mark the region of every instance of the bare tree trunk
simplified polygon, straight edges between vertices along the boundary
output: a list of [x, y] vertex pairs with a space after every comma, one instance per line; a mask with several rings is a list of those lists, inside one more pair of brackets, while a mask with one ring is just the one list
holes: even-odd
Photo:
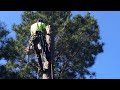
[[[49, 61], [51, 62], [48, 62], [48, 60], [44, 58], [43, 67], [43, 68], [45, 72], [43, 72], [42, 79], [53, 79], [51, 78], [52, 76], [51, 77], [52, 72], [50, 71], [52, 71], [51, 67], [52, 68], [51, 64], [52, 64], [50, 59]], [[46, 28], [46, 30], [47, 34], [50, 34], [48, 35], [46, 35], [46, 41], [48, 45], [48, 49], [50, 53], [50, 46], [51, 42], [50, 31], [50, 26], [49, 24]]]
[[43, 68], [45, 72], [43, 72], [42, 79], [49, 79], [50, 78], [49, 75], [49, 63], [50, 62], [46, 61], [44, 62], [43, 63]]

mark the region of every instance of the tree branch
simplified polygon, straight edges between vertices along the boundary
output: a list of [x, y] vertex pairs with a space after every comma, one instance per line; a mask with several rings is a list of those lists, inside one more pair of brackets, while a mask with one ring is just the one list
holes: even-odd
[[[39, 65], [37, 65], [29, 63], [29, 65], [34, 67], [39, 68]], [[24, 60], [24, 58], [20, 57], [22, 61], [22, 62], [27, 64], [27, 61]]]
[[80, 49], [79, 47], [75, 54], [73, 54], [70, 58], [66, 60], [65, 64], [64, 64], [59, 76], [60, 77], [61, 77], [65, 69], [68, 64], [69, 60], [75, 56], [80, 50]]

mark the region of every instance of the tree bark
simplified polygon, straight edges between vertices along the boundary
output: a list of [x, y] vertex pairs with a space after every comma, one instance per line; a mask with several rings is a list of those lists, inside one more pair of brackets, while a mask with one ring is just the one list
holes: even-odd
[[[44, 57], [43, 68], [45, 72], [43, 72], [42, 79], [53, 79], [53, 76], [52, 73], [53, 71], [52, 71], [52, 63], [51, 63], [52, 57], [51, 60], [49, 60], [49, 63], [48, 60]], [[51, 37], [50, 34], [51, 33], [50, 30], [51, 30], [50, 25], [49, 25], [46, 27], [46, 32], [47, 32], [47, 34], [49, 34], [49, 35], [46, 35], [46, 41], [48, 45], [48, 50], [49, 50], [49, 52], [51, 52], [51, 49], [50, 48], [52, 48], [50, 47], [51, 45], [50, 44], [52, 43]], [[50, 55], [50, 56], [52, 56]], [[51, 54], [51, 53], [50, 53]]]

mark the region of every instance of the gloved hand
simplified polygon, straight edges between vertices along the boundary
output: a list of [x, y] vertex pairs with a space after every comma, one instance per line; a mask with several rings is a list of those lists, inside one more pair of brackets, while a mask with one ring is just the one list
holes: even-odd
[[28, 47], [27, 47], [25, 50], [27, 54], [30, 50]]

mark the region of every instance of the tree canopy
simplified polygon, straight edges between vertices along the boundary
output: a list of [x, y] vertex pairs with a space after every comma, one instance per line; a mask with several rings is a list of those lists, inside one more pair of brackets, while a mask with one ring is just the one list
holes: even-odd
[[[30, 27], [38, 18], [42, 18], [46, 24], [50, 24], [51, 26], [51, 51], [52, 59], [54, 67], [54, 78], [57, 79], [83, 79], [87, 77], [85, 76], [91, 76], [89, 77], [95, 76], [95, 72], [92, 72], [87, 69], [91, 67], [95, 64], [95, 63], [97, 55], [103, 52], [103, 48], [104, 44], [105, 43], [101, 42], [100, 31], [98, 23], [94, 16], [91, 16], [89, 12], [84, 16], [81, 16], [80, 14], [73, 16], [71, 12], [72, 11], [24, 11], [22, 15], [21, 14], [22, 22], [18, 25], [14, 24], [12, 29], [16, 34], [16, 39], [10, 38], [7, 40], [4, 38], [8, 35], [8, 31], [0, 24], [0, 59], [4, 58], [7, 62], [6, 64], [1, 66], [0, 71], [1, 73], [2, 71], [2, 76], [0, 76], [0, 78], [7, 78], [36, 79], [37, 77], [37, 67], [38, 67], [36, 58], [34, 53], [31, 54], [29, 58], [29, 64], [28, 61], [28, 56], [25, 52], [25, 49], [28, 43], [29, 38], [30, 34]], [[7, 75], [5, 74], [8, 73]]]

